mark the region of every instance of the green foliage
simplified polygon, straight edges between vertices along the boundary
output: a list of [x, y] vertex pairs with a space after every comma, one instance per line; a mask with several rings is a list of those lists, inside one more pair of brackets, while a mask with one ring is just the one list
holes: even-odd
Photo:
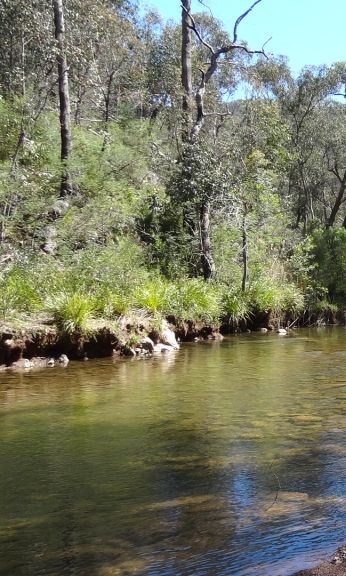
[[253, 309], [262, 312], [269, 312], [269, 311], [280, 314], [286, 311], [298, 312], [304, 308], [304, 296], [294, 284], [285, 283], [279, 284], [270, 278], [263, 278], [252, 285], [249, 290], [249, 296]]
[[319, 300], [319, 299], [312, 303], [310, 307], [310, 311], [323, 316], [328, 315], [328, 313], [336, 313], [338, 310], [338, 306], [335, 304], [333, 304], [324, 299], [325, 300]]
[[222, 297], [219, 287], [215, 284], [205, 282], [201, 279], [197, 278], [192, 279], [187, 278], [178, 281], [171, 308], [173, 313], [179, 318], [186, 319], [199, 320], [207, 322], [215, 322], [219, 320], [222, 314]]
[[305, 303], [303, 293], [293, 284], [285, 282], [283, 278], [278, 284], [278, 281], [269, 277], [263, 277], [255, 282], [245, 291], [238, 289], [225, 289], [223, 297], [225, 315], [233, 323], [237, 325], [242, 321], [246, 321], [260, 313], [272, 313], [280, 315], [286, 312], [292, 312], [296, 313], [303, 310]]
[[113, 318], [118, 316], [122, 316], [128, 314], [133, 306], [133, 297], [132, 292], [126, 294], [107, 291], [97, 295], [97, 307], [98, 313], [102, 316], [106, 318]]
[[38, 291], [34, 283], [28, 278], [24, 268], [15, 267], [8, 273], [4, 275], [0, 282], [0, 314], [3, 320], [8, 319], [19, 312], [32, 313], [41, 309], [43, 304]]
[[317, 230], [312, 236], [314, 244], [313, 254], [317, 265], [313, 273], [313, 277], [319, 285], [327, 289], [331, 302], [345, 301], [346, 297], [346, 228], [328, 228], [323, 230]]
[[56, 325], [59, 330], [64, 333], [69, 334], [77, 333], [81, 335], [87, 335], [89, 331], [88, 323], [90, 321], [95, 310], [95, 303], [92, 297], [89, 295], [78, 292], [74, 293], [69, 293], [63, 292], [52, 298], [49, 304], [49, 308], [53, 316]]
[[134, 294], [134, 303], [136, 307], [144, 309], [152, 313], [163, 312], [167, 314], [172, 303], [172, 297], [174, 297], [173, 290], [173, 286], [168, 282], [160, 278], [157, 278], [146, 283], [138, 287]]
[[223, 306], [225, 315], [233, 324], [238, 325], [240, 322], [249, 320], [252, 314], [250, 298], [248, 292], [241, 291], [240, 289], [225, 289], [223, 296]]
[[[296, 81], [283, 60], [253, 61], [241, 50], [226, 55], [204, 91], [204, 128], [189, 142], [181, 142], [181, 26], [163, 22], [155, 13], [139, 14], [133, 0], [112, 2], [71, 0], [66, 3], [66, 40], [72, 109], [73, 151], [67, 165], [73, 181], [73, 191], [68, 198], [58, 198], [61, 172], [59, 119], [52, 9], [47, 0], [38, 12], [29, 1], [17, 0], [0, 4], [1, 57], [0, 86], [0, 261], [5, 263], [0, 280], [0, 313], [3, 319], [34, 312], [52, 313], [61, 331], [85, 331], [94, 314], [111, 319], [138, 313], [160, 324], [165, 315], [214, 323], [226, 314], [235, 324], [262, 312], [298, 311], [304, 308], [333, 312], [334, 305], [343, 306], [346, 300], [346, 230], [342, 226], [344, 197], [334, 218], [335, 200], [340, 192], [346, 158], [344, 104], [329, 98], [344, 82], [346, 65], [304, 69]], [[215, 47], [230, 43], [222, 24], [205, 12], [195, 15], [200, 34]], [[201, 256], [209, 233], [216, 270], [214, 284], [201, 281]], [[198, 86], [208, 50], [193, 36], [192, 85]], [[225, 94], [232, 94], [243, 77], [253, 86], [253, 97], [226, 103]], [[202, 229], [201, 205], [210, 205], [210, 230]], [[245, 245], [248, 258], [246, 291], [241, 291]], [[336, 229], [321, 230], [328, 218]]]

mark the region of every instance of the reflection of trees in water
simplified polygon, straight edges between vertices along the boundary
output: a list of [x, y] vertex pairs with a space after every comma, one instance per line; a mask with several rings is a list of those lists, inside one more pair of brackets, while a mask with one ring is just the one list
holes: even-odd
[[[345, 454], [343, 402], [346, 391], [341, 385], [334, 389], [339, 374], [343, 374], [343, 357], [333, 354], [333, 383], [329, 382], [330, 357], [323, 354], [320, 365], [306, 353], [306, 342], [254, 338], [240, 338], [224, 344], [187, 346], [176, 355], [131, 362], [96, 361], [79, 366], [72, 364], [66, 371], [53, 370], [8, 378], [9, 388], [1, 393], [3, 418], [1, 422], [0, 479], [2, 562], [11, 576], [43, 573], [48, 575], [81, 574], [99, 575], [142, 573], [158, 573], [165, 568], [167, 574], [198, 572], [202, 566], [211, 573], [228, 574], [265, 561], [265, 554], [272, 553], [279, 559], [293, 554], [297, 544], [314, 548], [341, 534], [343, 527], [338, 525], [344, 515]], [[277, 486], [275, 475], [280, 479], [281, 488], [275, 501]]]

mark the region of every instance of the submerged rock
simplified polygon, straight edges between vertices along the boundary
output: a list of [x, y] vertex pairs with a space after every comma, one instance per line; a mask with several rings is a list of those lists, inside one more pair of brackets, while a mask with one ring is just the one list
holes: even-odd
[[167, 344], [159, 343], [155, 345], [154, 350], [155, 353], [163, 353], [172, 352], [178, 349], [173, 347]]
[[30, 369], [32, 366], [32, 365], [29, 359], [23, 358], [12, 363], [10, 366], [11, 369], [20, 370], [26, 369]]
[[277, 331], [278, 334], [281, 335], [287, 335], [288, 332], [287, 331], [285, 328], [279, 328]]

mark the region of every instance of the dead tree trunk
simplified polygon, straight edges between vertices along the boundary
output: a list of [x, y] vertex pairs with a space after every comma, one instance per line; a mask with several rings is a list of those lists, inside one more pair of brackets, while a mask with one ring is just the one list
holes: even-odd
[[62, 167], [60, 193], [61, 197], [71, 194], [72, 190], [72, 185], [71, 178], [68, 167], [68, 162], [70, 157], [72, 145], [71, 126], [71, 121], [68, 73], [65, 45], [65, 32], [64, 15], [63, 0], [53, 0], [55, 32], [55, 37], [57, 44], [57, 55], [58, 77], [59, 93], [60, 115], [61, 145], [61, 161]]
[[209, 280], [213, 278], [216, 271], [212, 253], [212, 248], [210, 234], [210, 205], [209, 201], [206, 201], [201, 204], [199, 219], [200, 219], [201, 253], [201, 262], [203, 271], [203, 275], [205, 280]]
[[191, 34], [192, 36], [190, 20], [191, 0], [182, 0], [182, 41], [181, 62], [183, 95], [182, 102], [182, 111], [183, 119], [182, 134], [184, 142], [190, 140], [190, 133], [192, 121], [192, 72], [191, 67], [192, 41]]

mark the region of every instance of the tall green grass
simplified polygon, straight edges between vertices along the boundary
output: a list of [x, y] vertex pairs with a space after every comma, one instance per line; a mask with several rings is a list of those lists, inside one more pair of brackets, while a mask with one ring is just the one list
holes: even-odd
[[62, 332], [70, 335], [76, 333], [83, 335], [88, 335], [90, 331], [89, 326], [89, 322], [92, 318], [96, 310], [94, 299], [88, 295], [77, 292], [75, 293], [61, 293], [53, 297], [49, 303], [49, 307], [56, 325], [58, 329]]

